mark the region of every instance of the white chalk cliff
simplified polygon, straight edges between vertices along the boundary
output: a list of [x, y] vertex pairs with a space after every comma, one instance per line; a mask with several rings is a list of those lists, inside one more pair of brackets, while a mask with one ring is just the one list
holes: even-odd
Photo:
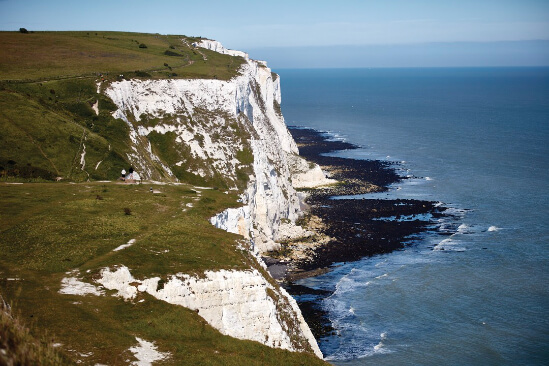
[[[186, 171], [200, 177], [211, 177], [219, 174], [236, 187], [238, 169], [242, 165], [238, 158], [238, 153], [250, 149], [254, 158], [252, 175], [243, 198], [246, 207], [236, 213], [221, 214], [211, 220], [214, 225], [253, 239], [257, 250], [261, 252], [275, 248], [281, 219], [296, 220], [299, 215], [299, 201], [292, 182], [289, 166], [300, 166], [301, 170], [294, 181], [300, 187], [309, 185], [313, 182], [328, 184], [318, 166], [307, 169], [308, 165], [298, 155], [297, 147], [277, 109], [281, 101], [280, 78], [262, 63], [248, 59], [241, 68], [240, 75], [228, 81], [196, 79], [149, 80], [126, 80], [112, 83], [105, 92], [119, 108], [113, 114], [129, 123], [132, 153], [127, 157], [144, 179], [164, 179], [176, 180], [173, 170], [186, 165]], [[158, 157], [155, 153], [148, 138], [151, 134], [160, 135], [170, 135], [177, 147], [187, 153], [181, 155], [181, 160], [170, 165]], [[231, 53], [215, 41], [202, 41], [211, 49]], [[249, 132], [251, 139], [237, 138], [238, 130]]]
[[220, 42], [214, 40], [204, 39], [197, 43], [197, 46], [217, 52], [223, 54], [227, 54], [233, 56], [239, 56], [249, 60], [249, 55], [242, 51], [228, 49], [223, 46]]
[[[211, 219], [213, 225], [231, 232], [240, 234], [253, 243], [253, 250], [258, 253], [276, 248], [278, 238], [287, 238], [288, 234], [281, 222], [294, 222], [301, 215], [299, 199], [294, 187], [316, 186], [329, 183], [318, 166], [311, 166], [298, 156], [298, 149], [285, 124], [279, 108], [281, 101], [280, 78], [267, 67], [265, 62], [252, 60], [245, 53], [226, 49], [218, 41], [203, 40], [198, 46], [222, 53], [245, 58], [239, 75], [227, 81], [206, 79], [126, 80], [111, 83], [105, 92], [117, 106], [114, 116], [128, 122], [132, 144], [129, 160], [144, 179], [177, 181], [178, 169], [184, 167], [186, 172], [205, 179], [220, 176], [231, 189], [237, 189], [243, 171], [250, 173], [242, 197], [243, 207], [223, 211]], [[200, 315], [223, 333], [239, 338], [255, 340], [270, 346], [300, 351], [309, 350], [322, 357], [318, 347], [294, 300], [280, 286], [273, 286], [259, 270], [205, 272], [205, 278], [199, 279], [175, 273], [162, 289], [157, 289], [158, 278], [135, 280], [127, 268], [121, 267], [115, 270], [105, 269], [99, 282], [105, 288], [118, 290], [121, 296], [130, 299], [140, 290], [168, 302], [198, 310]], [[170, 141], [180, 153], [177, 161], [167, 161], [161, 157], [151, 142], [159, 138]], [[243, 161], [242, 156], [246, 152], [253, 155], [253, 162]], [[140, 282], [138, 288], [129, 284]]]
[[183, 306], [197, 311], [209, 324], [218, 329], [221, 333], [241, 339], [254, 340], [273, 347], [297, 351], [309, 350], [314, 352], [318, 357], [322, 355], [308, 326], [303, 319], [295, 300], [288, 295], [285, 290], [268, 282], [264, 276], [256, 269], [245, 271], [207, 271], [204, 278], [198, 278], [183, 274], [175, 274], [159, 289], [158, 285], [160, 278], [156, 277], [142, 280], [135, 279], [126, 266], [113, 269], [104, 269], [98, 282], [109, 290], [116, 290], [119, 296], [129, 300], [134, 299], [139, 292], [145, 292], [168, 303]]

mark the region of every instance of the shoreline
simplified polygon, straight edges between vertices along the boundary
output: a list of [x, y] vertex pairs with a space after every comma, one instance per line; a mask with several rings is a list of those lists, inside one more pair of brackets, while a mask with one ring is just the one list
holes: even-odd
[[364, 160], [327, 156], [325, 155], [336, 151], [358, 149], [358, 146], [342, 141], [330, 139], [326, 133], [312, 129], [287, 126], [299, 148], [300, 155], [307, 160], [318, 164], [328, 177], [341, 182], [334, 186], [306, 190], [308, 196], [305, 203], [309, 206], [303, 223], [306, 227], [314, 221], [314, 230], [317, 235], [311, 238], [305, 238], [304, 242], [287, 242], [282, 244], [282, 249], [264, 260], [270, 272], [296, 300], [317, 341], [324, 337], [335, 334], [325, 310], [321, 308], [321, 301], [332, 294], [328, 291], [321, 291], [297, 284], [300, 279], [318, 276], [329, 272], [340, 263], [352, 262], [379, 254], [389, 253], [412, 245], [417, 238], [427, 232], [436, 232], [435, 220], [445, 216], [446, 207], [442, 206], [437, 202], [411, 199], [332, 199], [333, 197], [386, 192], [389, 185], [408, 179], [398, 175], [396, 169], [397, 163], [378, 160]]

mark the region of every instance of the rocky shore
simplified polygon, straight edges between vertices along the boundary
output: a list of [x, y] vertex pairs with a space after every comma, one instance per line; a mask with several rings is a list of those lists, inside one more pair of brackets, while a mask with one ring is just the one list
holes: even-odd
[[290, 127], [290, 132], [298, 145], [302, 157], [320, 165], [330, 178], [336, 179], [339, 183], [329, 187], [307, 190], [309, 211], [300, 224], [314, 231], [316, 235], [289, 242], [282, 243], [282, 249], [274, 254], [266, 262], [273, 276], [284, 282], [286, 288], [297, 300], [303, 314], [317, 339], [333, 331], [319, 304], [321, 300], [330, 294], [294, 284], [297, 279], [319, 275], [326, 272], [339, 263], [355, 261], [368, 256], [400, 250], [409, 245], [413, 245], [414, 240], [428, 230], [436, 230], [436, 220], [445, 214], [446, 208], [434, 202], [418, 200], [388, 199], [337, 199], [337, 196], [344, 196], [387, 191], [389, 185], [407, 179], [397, 174], [394, 163], [376, 160], [360, 160], [328, 156], [324, 155], [339, 150], [357, 149], [355, 145], [346, 142], [330, 139], [326, 134], [310, 129]]

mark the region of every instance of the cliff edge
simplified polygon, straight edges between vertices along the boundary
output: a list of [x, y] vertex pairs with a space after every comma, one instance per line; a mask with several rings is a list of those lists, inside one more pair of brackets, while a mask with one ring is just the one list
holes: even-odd
[[[212, 224], [227, 231], [241, 235], [252, 243], [252, 250], [257, 254], [278, 248], [277, 239], [283, 235], [280, 224], [283, 219], [294, 223], [301, 213], [299, 199], [292, 182], [291, 166], [299, 165], [309, 167], [298, 176], [301, 182], [309, 172], [318, 181], [323, 178], [317, 166], [310, 167], [299, 158], [296, 144], [287, 130], [280, 108], [281, 99], [280, 78], [267, 67], [265, 62], [252, 60], [243, 52], [227, 50], [217, 41], [204, 40], [196, 46], [243, 58], [247, 61], [239, 69], [240, 75], [227, 81], [217, 80], [125, 80], [111, 83], [104, 91], [117, 106], [114, 116], [125, 121], [129, 126], [132, 145], [128, 158], [145, 179], [177, 179], [177, 170], [185, 165], [186, 173], [204, 178], [219, 176], [232, 189], [238, 189], [242, 179], [241, 172], [246, 162], [239, 156], [248, 151], [253, 157], [242, 199], [243, 207], [227, 209], [210, 219]], [[283, 289], [269, 283], [259, 271], [243, 272], [208, 273], [205, 279], [194, 283], [192, 288], [175, 275], [166, 286], [172, 288], [171, 295], [155, 293], [153, 295], [168, 302], [196, 309], [212, 325], [224, 333], [239, 338], [256, 340], [270, 346], [303, 351], [303, 342], [295, 340], [304, 337], [317, 357], [322, 355], [294, 300]], [[182, 152], [169, 163], [156, 153], [151, 141], [150, 135], [168, 137], [175, 151]], [[280, 313], [285, 312], [292, 320], [286, 323]], [[112, 286], [117, 287], [134, 281], [129, 279]], [[217, 297], [211, 298], [212, 288], [216, 288]], [[188, 295], [192, 290], [194, 294], [191, 301]], [[157, 121], [154, 125], [149, 124], [150, 119]], [[236, 304], [229, 299], [238, 299]], [[290, 324], [299, 325], [292, 329]]]

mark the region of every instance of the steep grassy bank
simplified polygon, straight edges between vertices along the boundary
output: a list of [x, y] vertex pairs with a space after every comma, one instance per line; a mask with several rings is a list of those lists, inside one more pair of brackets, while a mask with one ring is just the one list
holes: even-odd
[[[69, 273], [78, 273], [84, 282], [94, 283], [100, 268], [126, 264], [136, 277], [160, 276], [164, 281], [169, 274], [177, 272], [202, 274], [204, 270], [257, 268], [254, 259], [237, 247], [240, 237], [215, 228], [208, 221], [209, 217], [224, 208], [237, 205], [236, 194], [181, 185], [129, 185], [113, 183], [97, 182], [78, 184], [56, 183], [0, 184], [1, 207], [0, 214], [0, 291], [37, 330], [46, 331], [70, 356], [87, 364], [126, 364], [134, 358], [129, 348], [136, 345], [136, 337], [153, 341], [160, 351], [171, 355], [165, 364], [221, 364], [225, 365], [324, 364], [314, 356], [273, 349], [255, 342], [238, 340], [221, 334], [210, 326], [194, 311], [160, 301], [145, 293], [132, 302], [109, 296], [59, 294], [62, 279]], [[118, 251], [112, 250], [135, 239], [134, 245]]]
[[[190, 172], [204, 162], [181, 147], [174, 153], [175, 141], [169, 139], [169, 134], [161, 136], [155, 133], [141, 137], [137, 152], [132, 151], [128, 124], [121, 120], [113, 118], [112, 113], [117, 108], [103, 92], [112, 81], [127, 79], [202, 78], [227, 80], [237, 75], [244, 59], [197, 48], [191, 45], [199, 39], [182, 36], [112, 32], [38, 32], [34, 33], [0, 32], [0, 156], [0, 180], [35, 181], [62, 179], [73, 181], [116, 179], [122, 170], [131, 165], [128, 159], [129, 154], [149, 155], [145, 150], [150, 149], [163, 160], [148, 159], [154, 178], [171, 180], [161, 165], [170, 167], [178, 179], [189, 183], [222, 187], [235, 186], [235, 181], [215, 174], [204, 178]], [[212, 136], [223, 137], [224, 130], [233, 138], [246, 139], [248, 131], [233, 119], [227, 120], [220, 132], [212, 131]], [[198, 111], [194, 117], [197, 121], [180, 117], [183, 124], [208, 123], [218, 117]], [[139, 124], [149, 127], [161, 122], [157, 119], [144, 115]], [[250, 163], [243, 163], [238, 171], [246, 178]], [[204, 137], [196, 134], [195, 140], [201, 144]]]
[[40, 339], [36, 338], [31, 334], [29, 329], [4, 301], [0, 295], [0, 365], [72, 365], [73, 363], [57, 350], [55, 348], [52, 342], [44, 336]]

